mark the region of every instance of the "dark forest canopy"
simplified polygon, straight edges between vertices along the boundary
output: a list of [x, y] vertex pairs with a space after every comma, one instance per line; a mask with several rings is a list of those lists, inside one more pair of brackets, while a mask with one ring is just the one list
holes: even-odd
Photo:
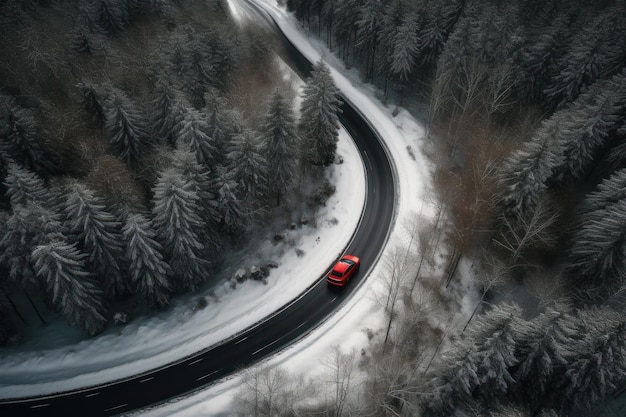
[[[306, 124], [308, 117], [294, 118], [292, 86], [283, 84], [270, 36], [257, 26], [241, 27], [231, 18], [227, 3], [221, 0], [89, 0], [81, 1], [5, 1], [0, 4], [0, 312], [0, 345], [17, 338], [16, 323], [23, 322], [11, 296], [23, 291], [36, 310], [44, 304], [93, 335], [106, 326], [118, 308], [125, 309], [135, 298], [154, 308], [165, 308], [171, 296], [207, 285], [226, 251], [242, 245], [246, 235], [272, 217], [283, 218], [284, 210], [298, 216], [297, 210], [311, 210], [324, 201], [317, 189], [330, 190], [320, 167], [297, 171], [305, 157], [299, 123]], [[272, 135], [277, 123], [292, 126], [283, 139]], [[330, 136], [325, 146], [332, 146], [326, 162], [334, 161], [336, 136]], [[326, 102], [338, 100], [327, 79]], [[329, 129], [337, 129], [336, 119], [328, 119]], [[294, 184], [304, 182], [310, 186], [293, 190]], [[277, 116], [273, 111], [277, 104], [285, 110]], [[310, 85], [322, 82], [311, 78]]]

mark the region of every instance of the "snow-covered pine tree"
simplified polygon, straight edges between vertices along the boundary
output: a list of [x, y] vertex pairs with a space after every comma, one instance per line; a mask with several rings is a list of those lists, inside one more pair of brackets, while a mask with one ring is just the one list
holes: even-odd
[[579, 216], [583, 218], [592, 218], [594, 212], [606, 209], [607, 207], [616, 203], [621, 200], [626, 200], [626, 168], [617, 171], [608, 178], [604, 180], [598, 185], [596, 190], [586, 195], [585, 198], [578, 211]]
[[239, 185], [241, 192], [243, 201], [248, 203], [252, 207], [257, 206], [267, 195], [267, 163], [262, 154], [261, 150], [254, 137], [254, 133], [249, 130], [244, 130], [242, 133], [235, 135], [229, 144], [227, 151], [228, 164], [233, 174], [233, 178]]
[[[527, 403], [533, 411], [545, 405], [546, 398], [552, 395], [557, 380], [563, 376], [566, 364], [570, 361], [574, 353], [574, 346], [584, 338], [586, 334], [582, 330], [579, 320], [574, 314], [549, 308], [523, 326], [521, 330], [519, 349], [517, 356], [521, 358], [519, 366], [514, 376], [518, 387], [519, 393], [523, 395]], [[564, 310], [563, 306], [558, 310]]]
[[515, 382], [511, 374], [513, 368], [519, 364], [519, 359], [516, 354], [518, 349], [521, 330], [525, 325], [525, 321], [520, 318], [521, 310], [517, 305], [507, 304], [501, 304], [480, 316], [473, 322], [468, 335], [457, 348], [442, 375], [436, 383], [436, 388], [426, 408], [436, 415], [450, 415], [450, 412], [472, 398], [479, 399], [488, 405], [500, 396], [507, 393], [511, 385]]
[[622, 199], [614, 203], [608, 205], [603, 209], [596, 210], [582, 217], [580, 221], [580, 226], [576, 231], [572, 239], [573, 244], [570, 250], [565, 266], [566, 271], [578, 284], [580, 293], [591, 299], [597, 298], [604, 299], [620, 289], [626, 284], [626, 258], [624, 254], [626, 250], [626, 199]]
[[239, 234], [244, 231], [246, 226], [240, 198], [239, 184], [235, 181], [233, 173], [229, 168], [223, 167], [219, 167], [214, 176], [212, 187], [217, 204], [216, 210], [220, 213], [220, 225], [222, 229], [231, 234]]
[[168, 143], [171, 147], [175, 147], [176, 139], [178, 132], [182, 127], [182, 122], [184, 118], [184, 106], [179, 93], [166, 81], [158, 80], [153, 93], [152, 105], [153, 111], [153, 118], [152, 123], [155, 132], [161, 141]]
[[13, 208], [12, 213], [6, 223], [6, 228], [0, 239], [0, 263], [8, 267], [10, 279], [17, 283], [24, 289], [38, 289], [38, 283], [36, 279], [31, 258], [31, 252], [35, 246], [48, 243], [53, 240], [62, 238], [62, 226], [59, 215], [53, 211], [36, 203], [28, 203], [24, 205], [18, 205]]
[[156, 234], [145, 215], [138, 213], [134, 213], [127, 216], [122, 228], [123, 239], [126, 244], [127, 255], [129, 260], [129, 270], [135, 292], [145, 299], [148, 305], [159, 308], [165, 307], [169, 301], [170, 286], [169, 279], [172, 273], [169, 265], [163, 260], [162, 247], [156, 239]]
[[322, 165], [327, 166], [333, 163], [336, 155], [339, 125], [338, 118], [339, 107], [341, 103], [339, 91], [335, 85], [328, 67], [321, 61], [315, 65], [303, 91], [303, 97], [301, 107], [301, 116], [299, 124], [299, 130], [303, 143], [303, 148], [310, 152], [307, 156], [308, 161], [315, 165]]
[[110, 147], [113, 154], [119, 157], [130, 167], [135, 167], [140, 159], [150, 150], [153, 144], [151, 136], [147, 126], [146, 118], [137, 104], [133, 102], [120, 90], [112, 88], [108, 97], [104, 104], [105, 123], [105, 127], [110, 143]]
[[82, 251], [88, 255], [87, 261], [90, 269], [100, 280], [108, 296], [114, 296], [126, 294], [132, 289], [125, 272], [125, 243], [122, 238], [120, 220], [106, 209], [104, 202], [83, 184], [74, 181], [65, 186], [62, 209], [65, 214], [65, 223], [70, 233], [77, 241]]
[[7, 188], [6, 194], [9, 199], [11, 206], [15, 207], [19, 205], [25, 205], [32, 203], [42, 204], [46, 201], [48, 190], [43, 180], [38, 175], [26, 168], [21, 167], [15, 163], [9, 162], [7, 165], [7, 175], [4, 183]]
[[382, 17], [382, 21], [380, 32], [380, 45], [379, 43], [380, 52], [376, 61], [376, 74], [384, 78], [384, 91], [385, 97], [387, 97], [389, 80], [394, 81], [392, 78], [391, 66], [394, 52], [393, 48], [397, 33], [406, 15], [409, 15], [413, 12], [408, 10], [403, 1], [399, 0], [394, 0], [384, 6], [384, 13]]
[[547, 188], [547, 182], [551, 175], [554, 168], [563, 164], [564, 158], [564, 143], [559, 139], [561, 134], [560, 127], [562, 120], [567, 116], [562, 112], [558, 112], [544, 122], [532, 138], [519, 149], [506, 158], [502, 164], [499, 174], [499, 180], [502, 186], [502, 193], [499, 197], [505, 211], [504, 215], [510, 218], [517, 216], [525, 217], [534, 211], [543, 193]]
[[91, 335], [98, 333], [103, 329], [107, 321], [102, 292], [93, 278], [86, 268], [86, 255], [80, 252], [75, 245], [71, 245], [61, 240], [53, 240], [42, 245], [37, 246], [33, 249], [31, 254], [34, 264], [34, 268], [39, 279], [44, 283], [53, 305], [65, 318], [70, 325], [77, 325], [82, 327]]
[[270, 98], [269, 106], [260, 130], [260, 140], [263, 154], [267, 162], [269, 191], [276, 195], [276, 205], [280, 205], [281, 197], [293, 183], [296, 173], [296, 167], [300, 145], [295, 124], [295, 119], [290, 101], [284, 98], [277, 89]]
[[401, 23], [398, 27], [391, 41], [390, 68], [392, 77], [397, 80], [402, 84], [406, 83], [415, 68], [416, 58], [419, 51], [420, 43], [418, 36], [419, 25], [417, 16], [412, 13], [407, 13], [404, 17]]
[[39, 133], [35, 116], [33, 111], [20, 106], [14, 100], [0, 94], [0, 149], [5, 155], [23, 166], [31, 169], [41, 176], [45, 177], [56, 172], [56, 166], [49, 153], [45, 151], [42, 145], [42, 138]]
[[176, 281], [175, 285], [180, 288], [196, 289], [201, 283], [207, 279], [210, 263], [207, 257], [207, 250], [201, 240], [200, 234], [204, 227], [201, 215], [203, 203], [198, 194], [199, 186], [196, 181], [188, 176], [184, 176], [179, 167], [174, 166], [163, 171], [153, 189], [153, 224], [159, 240], [163, 246], [166, 261], [171, 267]]
[[216, 156], [217, 150], [213, 138], [209, 136], [209, 125], [204, 115], [195, 109], [189, 108], [185, 110], [183, 119], [177, 133], [176, 139], [180, 144], [184, 144], [196, 157], [197, 162], [207, 171], [213, 171], [216, 167]]
[[588, 25], [582, 24], [580, 30], [574, 34], [570, 48], [558, 62], [558, 69], [545, 90], [546, 100], [555, 107], [562, 107], [576, 98], [598, 79], [611, 76], [622, 68], [626, 54], [623, 39], [626, 34], [626, 28], [623, 17], [623, 4], [604, 8], [597, 12]]
[[232, 109], [228, 102], [220, 93], [218, 89], [209, 89], [209, 92], [205, 93], [206, 113], [208, 116], [209, 130], [208, 132], [217, 150], [215, 157], [216, 162], [220, 164], [225, 164], [227, 142], [230, 141], [233, 135], [242, 131], [241, 122], [241, 115], [234, 109]]
[[364, 0], [362, 5], [357, 10], [353, 10], [352, 13], [358, 13], [358, 15], [355, 46], [358, 54], [365, 58], [365, 77], [369, 82], [374, 76], [375, 64], [380, 40], [382, 21], [384, 10], [383, 3], [379, 0]]
[[581, 311], [579, 319], [583, 321], [586, 328], [585, 337], [583, 341], [572, 346], [575, 351], [574, 357], [566, 364], [566, 370], [558, 390], [563, 394], [556, 399], [565, 414], [574, 408], [591, 409], [605, 399], [608, 394], [623, 386], [626, 373], [626, 320], [623, 313], [606, 308], [602, 309], [593, 309]]
[[608, 148], [612, 143], [609, 139], [615, 136], [616, 131], [623, 125], [624, 113], [626, 109], [626, 73], [616, 75], [610, 79], [598, 81], [589, 87], [588, 91], [580, 95], [569, 105], [561, 111], [563, 117], [560, 117], [558, 140], [564, 144], [564, 152], [565, 158], [562, 164], [553, 168], [551, 183], [565, 183], [586, 178], [600, 161], [599, 157], [604, 153], [608, 153]]
[[354, 46], [357, 28], [358, 14], [354, 12], [361, 7], [363, 0], [343, 0], [336, 5], [334, 16], [334, 34], [336, 41], [339, 45], [342, 59], [347, 62], [348, 56], [348, 52], [351, 51]]

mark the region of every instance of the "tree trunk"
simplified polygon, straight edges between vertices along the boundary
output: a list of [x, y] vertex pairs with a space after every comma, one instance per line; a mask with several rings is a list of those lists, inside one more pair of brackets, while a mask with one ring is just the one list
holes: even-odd
[[13, 310], [20, 319], [24, 324], [27, 324], [28, 322], [22, 315], [18, 310], [17, 307], [4, 287], [0, 287], [7, 300], [8, 300]]
[[31, 305], [35, 311], [42, 324], [46, 324], [46, 323], [36, 306], [34, 302], [26, 290], [24, 290], [24, 293], [28, 299]]

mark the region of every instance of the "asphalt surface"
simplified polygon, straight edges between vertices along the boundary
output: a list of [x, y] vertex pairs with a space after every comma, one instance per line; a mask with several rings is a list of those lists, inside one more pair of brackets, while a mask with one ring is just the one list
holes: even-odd
[[[333, 320], [332, 314], [350, 295], [358, 286], [378, 259], [387, 239], [394, 212], [395, 196], [395, 184], [393, 172], [388, 156], [380, 140], [364, 119], [351, 105], [344, 101], [340, 121], [355, 141], [365, 165], [367, 180], [367, 199], [360, 224], [345, 252], [359, 256], [362, 261], [360, 270], [345, 289], [338, 290], [328, 287], [323, 277], [298, 299], [287, 305], [268, 319], [245, 331], [236, 337], [177, 362], [141, 375], [103, 385], [40, 397], [5, 400], [0, 400], [0, 416], [105, 416], [121, 414], [163, 402], [173, 398], [193, 392], [281, 350], [307, 334], [326, 320]], [[288, 61], [303, 77], [310, 73], [311, 65], [289, 42], [266, 14], [252, 5], [261, 17], [271, 22], [286, 51]]]

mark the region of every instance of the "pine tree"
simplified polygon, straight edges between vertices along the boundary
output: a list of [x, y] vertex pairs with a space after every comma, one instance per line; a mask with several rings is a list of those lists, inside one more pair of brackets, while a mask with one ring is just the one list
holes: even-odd
[[7, 222], [5, 232], [0, 239], [0, 262], [8, 267], [10, 279], [17, 283], [24, 289], [36, 289], [38, 286], [31, 258], [31, 251], [38, 245], [46, 244], [53, 240], [62, 238], [63, 229], [59, 216], [55, 212], [36, 203], [30, 203], [13, 207], [12, 213]]
[[251, 131], [247, 130], [239, 134], [234, 136], [231, 142], [227, 153], [228, 165], [232, 171], [233, 175], [233, 180], [237, 182], [242, 193], [242, 200], [251, 202], [253, 206], [262, 200], [267, 194], [267, 165], [260, 148], [255, 142], [254, 135]]
[[457, 347], [447, 367], [437, 381], [435, 390], [427, 406], [428, 412], [437, 415], [449, 415], [453, 409], [474, 398], [479, 398], [487, 404], [503, 394], [507, 393], [514, 380], [511, 374], [512, 369], [519, 364], [519, 359], [516, 354], [520, 341], [521, 330], [525, 325], [524, 321], [520, 319], [521, 309], [515, 305], [504, 304], [496, 306], [491, 310], [481, 316], [473, 323], [468, 336], [461, 346]]
[[22, 107], [16, 104], [14, 100], [6, 98], [0, 94], [0, 150], [14, 161], [23, 166], [31, 169], [41, 176], [45, 177], [55, 173], [57, 168], [49, 153], [42, 147], [43, 139], [39, 133], [34, 111]]
[[586, 337], [582, 343], [576, 343], [574, 357], [567, 363], [565, 373], [560, 390], [563, 395], [557, 398], [562, 410], [567, 411], [578, 407], [590, 410], [623, 384], [626, 373], [626, 321], [622, 313], [607, 309], [582, 311], [580, 317], [587, 328]]
[[105, 120], [105, 129], [109, 138], [111, 151], [128, 165], [132, 167], [137, 166], [139, 160], [149, 151], [152, 146], [152, 139], [146, 125], [146, 121], [145, 117], [135, 103], [134, 103], [122, 92], [116, 89], [112, 89], [110, 94], [104, 104]]
[[347, 55], [354, 45], [356, 36], [358, 16], [358, 14], [354, 12], [361, 7], [363, 0], [343, 0], [337, 4], [335, 11], [334, 28], [334, 35], [337, 42], [341, 47], [341, 53], [343, 61], [347, 61]]
[[304, 149], [309, 149], [308, 159], [312, 164], [328, 166], [334, 162], [337, 146], [339, 124], [337, 115], [341, 102], [339, 97], [340, 93], [334, 83], [328, 67], [321, 61], [315, 65], [310, 78], [303, 90], [303, 98], [301, 106], [301, 117], [299, 125], [300, 136], [304, 143]]
[[10, 162], [7, 165], [7, 175], [4, 183], [7, 188], [7, 196], [12, 207], [20, 205], [24, 206], [30, 203], [43, 204], [47, 199], [48, 190], [43, 180], [35, 173], [14, 163]]
[[622, 68], [625, 57], [623, 37], [626, 33], [623, 17], [619, 17], [623, 11], [623, 5], [606, 8], [599, 12], [593, 19], [590, 25], [583, 25], [572, 41], [571, 47], [559, 62], [558, 71], [551, 81], [545, 91], [547, 100], [555, 107], [561, 107], [575, 99], [598, 79], [613, 75]]
[[70, 232], [79, 243], [82, 251], [88, 255], [87, 261], [90, 268], [102, 282], [107, 294], [111, 296], [126, 294], [131, 289], [124, 271], [125, 250], [121, 232], [121, 222], [107, 210], [102, 200], [84, 185], [77, 182], [71, 182], [65, 189], [62, 208], [66, 216], [65, 222]]
[[397, 27], [397, 30], [391, 42], [390, 69], [393, 78], [398, 80], [402, 83], [406, 83], [414, 70], [416, 58], [419, 50], [419, 40], [417, 30], [417, 17], [412, 14], [406, 14], [400, 26]]
[[177, 134], [177, 141], [187, 146], [191, 152], [195, 154], [198, 163], [207, 170], [211, 170], [215, 169], [216, 163], [216, 157], [217, 149], [212, 138], [208, 135], [209, 127], [207, 120], [199, 111], [192, 109], [186, 109], [180, 128]]
[[238, 184], [234, 179], [233, 172], [227, 168], [221, 167], [217, 171], [213, 183], [213, 193], [216, 197], [217, 206], [216, 209], [219, 212], [221, 221], [221, 228], [232, 234], [240, 234], [245, 228], [244, 215], [241, 208], [242, 203], [239, 197], [239, 188]]
[[182, 122], [184, 118], [184, 107], [181, 98], [174, 88], [174, 87], [163, 81], [158, 81], [153, 93], [152, 107], [154, 116], [152, 122], [156, 135], [164, 142], [169, 144], [170, 146], [175, 147], [176, 138], [180, 129], [182, 128]]
[[185, 178], [177, 167], [171, 167], [162, 172], [153, 190], [153, 224], [164, 250], [166, 262], [170, 265], [177, 281], [177, 286], [195, 290], [208, 276], [208, 270], [210, 263], [207, 258], [206, 249], [201, 240], [199, 232], [205, 227], [200, 214], [202, 210], [201, 203], [198, 193], [198, 184], [191, 178]]
[[268, 171], [268, 182], [270, 191], [276, 195], [276, 201], [279, 206], [281, 197], [293, 183], [296, 172], [297, 156], [299, 145], [299, 139], [297, 135], [291, 102], [283, 98], [280, 92], [276, 90], [271, 97], [268, 109], [261, 127], [260, 138], [263, 154], [267, 161]]
[[35, 247], [32, 252], [32, 256], [34, 263], [34, 268], [38, 277], [44, 282], [53, 304], [61, 313], [71, 325], [80, 325], [91, 335], [98, 333], [103, 329], [107, 321], [105, 317], [106, 312], [101, 292], [97, 283], [86, 269], [86, 255], [79, 252], [75, 245], [71, 245], [59, 240], [54, 240], [46, 244]]
[[518, 355], [521, 359], [520, 364], [514, 376], [520, 387], [520, 391], [526, 398], [525, 402], [532, 406], [533, 410], [541, 406], [553, 392], [556, 381], [564, 375], [565, 367], [574, 355], [574, 346], [584, 338], [585, 334], [576, 316], [567, 312], [560, 312], [553, 309], [549, 309], [528, 323], [522, 332]]
[[128, 215], [123, 225], [122, 232], [123, 239], [126, 244], [127, 255], [130, 261], [129, 268], [135, 292], [144, 298], [151, 307], [164, 308], [168, 303], [170, 288], [169, 278], [172, 273], [169, 265], [163, 260], [162, 247], [156, 239], [156, 235], [147, 219], [144, 215], [137, 213]]
[[359, 54], [365, 58], [365, 67], [366, 71], [365, 76], [366, 80], [371, 80], [374, 76], [374, 68], [376, 60], [378, 48], [380, 41], [382, 18], [384, 11], [381, 0], [365, 0], [363, 4], [358, 10], [358, 16], [356, 36], [356, 47]]
[[622, 200], [626, 200], [626, 169], [621, 169], [603, 181], [598, 185], [597, 190], [586, 195], [584, 200], [579, 209], [579, 215], [588, 218], [592, 218], [594, 212], [604, 210], [608, 207]]
[[621, 288], [626, 282], [626, 256], [626, 219], [624, 215], [626, 208], [626, 199], [621, 199], [615, 203], [607, 205], [604, 209], [597, 210], [588, 214], [581, 219], [581, 225], [575, 233], [572, 239], [573, 243], [565, 267], [570, 276], [579, 284], [579, 291], [587, 297], [596, 298], [596, 297], [605, 298]]
[[560, 137], [560, 123], [567, 115], [561, 112], [555, 114], [544, 122], [529, 142], [522, 145], [521, 149], [514, 152], [503, 162], [499, 175], [499, 180], [503, 187], [500, 197], [505, 210], [505, 216], [512, 218], [516, 215], [524, 217], [534, 211], [543, 193], [547, 188], [547, 180], [551, 178], [553, 169], [564, 162], [564, 144]]
[[585, 179], [599, 162], [599, 156], [608, 151], [610, 144], [609, 138], [613, 137], [623, 122], [623, 115], [626, 108], [626, 74], [619, 74], [608, 80], [599, 81], [590, 87], [588, 92], [582, 94], [570, 105], [561, 111], [563, 117], [559, 118], [559, 127], [558, 140], [564, 144], [564, 159], [562, 164], [554, 167], [551, 182], [566, 183], [574, 179]]

